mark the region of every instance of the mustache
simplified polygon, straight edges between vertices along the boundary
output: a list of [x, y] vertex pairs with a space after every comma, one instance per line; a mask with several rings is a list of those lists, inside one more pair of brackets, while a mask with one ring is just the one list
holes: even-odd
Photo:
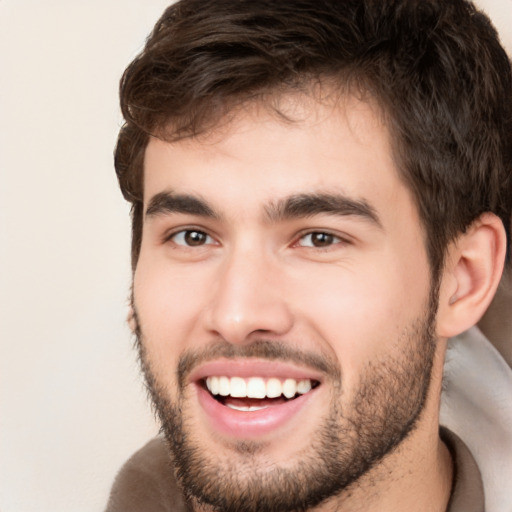
[[[270, 340], [260, 339], [244, 345], [236, 345], [221, 339], [199, 349], [190, 349], [183, 352], [179, 359], [176, 371], [179, 389], [183, 390], [189, 375], [199, 365], [219, 358], [230, 359], [255, 358], [292, 363], [302, 366], [306, 366], [322, 373], [336, 381], [341, 380], [341, 368], [336, 360], [326, 355], [321, 353], [298, 349], [289, 343], [278, 340]], [[143, 340], [143, 335], [137, 310], [135, 306], [132, 292], [131, 299], [131, 310], [129, 316], [133, 321], [134, 327], [135, 342], [143, 368], [147, 364]]]
[[300, 350], [285, 342], [260, 339], [245, 345], [235, 345], [224, 340], [217, 341], [201, 349], [187, 350], [180, 356], [177, 368], [178, 386], [183, 389], [191, 372], [198, 366], [206, 362], [221, 358], [227, 359], [246, 358], [257, 358], [272, 361], [277, 360], [309, 367], [325, 374], [333, 379], [339, 380], [341, 376], [341, 371], [337, 362], [325, 355], [309, 351]]

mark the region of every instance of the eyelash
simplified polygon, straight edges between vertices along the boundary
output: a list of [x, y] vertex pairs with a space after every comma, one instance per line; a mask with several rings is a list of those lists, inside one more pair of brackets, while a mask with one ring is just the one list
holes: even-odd
[[[297, 240], [292, 246], [301, 247], [317, 250], [327, 250], [339, 244], [349, 244], [350, 242], [343, 238], [328, 231], [317, 230], [301, 233]], [[212, 236], [200, 229], [190, 228], [189, 228], [176, 231], [164, 237], [164, 242], [172, 241], [175, 244], [181, 247], [194, 248], [212, 244], [214, 240]], [[314, 245], [313, 241], [309, 244], [301, 244], [301, 241], [303, 241], [308, 237], [318, 236], [319, 235], [325, 237], [327, 241], [326, 245]], [[205, 241], [195, 244], [187, 243], [186, 239], [187, 235], [198, 235]], [[178, 236], [183, 237], [182, 243], [178, 243], [176, 240]]]
[[199, 235], [207, 240], [209, 239], [213, 241], [213, 237], [204, 231], [200, 229], [190, 228], [186, 228], [169, 234], [164, 237], [164, 242], [168, 242], [171, 241], [177, 245], [181, 247], [189, 247], [187, 248], [201, 247], [209, 243], [190, 244], [186, 243], [179, 243], [176, 241], [177, 237], [181, 235], [185, 239], [182, 241], [186, 242], [185, 238], [188, 234], [192, 234]]
[[[348, 243], [339, 236], [336, 235], [327, 231], [311, 231], [300, 235], [295, 245], [301, 247], [305, 247], [313, 249], [322, 250], [328, 249], [332, 247], [341, 243]], [[321, 235], [324, 239], [328, 239], [326, 245], [314, 245], [314, 237], [317, 237]], [[304, 241], [308, 237], [310, 237], [311, 243], [306, 245], [302, 245], [300, 241]]]

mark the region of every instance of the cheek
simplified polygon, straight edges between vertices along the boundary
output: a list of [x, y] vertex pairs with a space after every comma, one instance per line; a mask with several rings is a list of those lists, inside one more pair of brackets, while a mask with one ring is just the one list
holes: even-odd
[[405, 330], [424, 314], [428, 298], [429, 284], [428, 272], [423, 271], [423, 275], [417, 275], [417, 269], [389, 260], [387, 264], [364, 266], [364, 272], [354, 268], [336, 269], [335, 273], [332, 268], [312, 274], [293, 290], [299, 311], [298, 318], [302, 317], [310, 329], [319, 334], [318, 338], [338, 361], [347, 381], [356, 381], [361, 368], [371, 361], [377, 362], [386, 358], [395, 349]]
[[155, 261], [147, 262], [141, 257], [135, 273], [133, 287], [135, 307], [138, 315], [145, 348], [152, 365], [157, 369], [159, 367], [174, 368], [180, 354], [184, 349], [189, 348], [190, 340], [195, 338], [194, 331], [199, 324], [198, 320], [203, 306], [201, 302], [207, 294], [209, 283], [205, 275], [199, 271], [187, 272], [182, 269], [159, 263]]

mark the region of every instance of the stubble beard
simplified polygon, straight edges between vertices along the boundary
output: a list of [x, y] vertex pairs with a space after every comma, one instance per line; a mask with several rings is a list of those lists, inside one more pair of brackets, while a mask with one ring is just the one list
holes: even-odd
[[[319, 423], [309, 445], [300, 451], [290, 454], [293, 464], [277, 465], [266, 458], [264, 446], [255, 441], [234, 443], [229, 453], [221, 460], [209, 455], [208, 449], [193, 432], [194, 419], [187, 417], [187, 401], [183, 375], [178, 375], [180, 384], [178, 398], [172, 402], [156, 378], [145, 349], [143, 333], [138, 328], [137, 339], [141, 364], [151, 399], [169, 445], [177, 479], [183, 490], [185, 499], [199, 509], [227, 512], [288, 512], [309, 510], [333, 497], [341, 498], [359, 484], [364, 476], [412, 432], [419, 419], [428, 395], [436, 343], [434, 335], [436, 297], [433, 293], [424, 315], [404, 330], [397, 343], [404, 349], [399, 356], [378, 362], [370, 362], [363, 372], [357, 394], [350, 404], [343, 403], [343, 391], [341, 371], [334, 369], [328, 375], [332, 390], [330, 411]], [[271, 342], [261, 340], [237, 350], [237, 355], [245, 351], [248, 358], [256, 352], [263, 358], [266, 346], [270, 349], [269, 359], [276, 359], [276, 351]], [[336, 362], [325, 360], [326, 368], [332, 369]], [[226, 343], [226, 353], [231, 352]]]

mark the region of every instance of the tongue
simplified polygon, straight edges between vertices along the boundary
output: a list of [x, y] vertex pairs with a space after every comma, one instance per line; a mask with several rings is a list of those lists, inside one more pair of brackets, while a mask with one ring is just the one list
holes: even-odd
[[222, 399], [223, 405], [231, 405], [239, 407], [251, 407], [258, 406], [256, 407], [274, 406], [279, 405], [287, 401], [284, 397], [272, 398], [259, 399], [249, 398], [234, 398], [229, 396]]

